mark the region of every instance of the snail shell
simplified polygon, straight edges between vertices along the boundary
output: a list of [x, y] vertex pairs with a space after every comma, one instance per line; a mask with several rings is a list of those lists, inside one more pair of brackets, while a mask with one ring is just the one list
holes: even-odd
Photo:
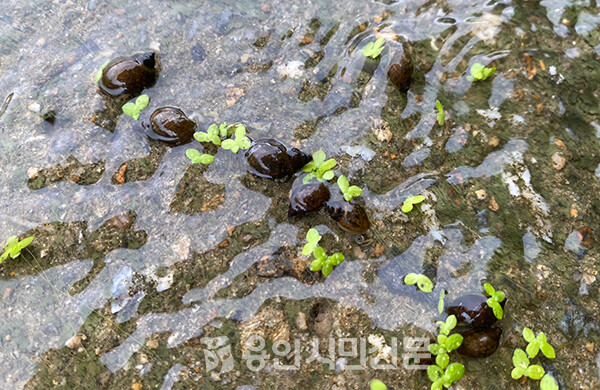
[[390, 62], [391, 64], [387, 72], [388, 76], [393, 83], [395, 85], [403, 92], [405, 92], [410, 88], [411, 78], [414, 68], [411, 56], [403, 47], [397, 47], [395, 52]]
[[311, 160], [310, 156], [296, 148], [287, 147], [278, 141], [271, 139], [260, 139], [253, 142], [251, 146], [246, 153], [247, 161], [250, 168], [250, 172], [257, 176], [272, 179], [287, 179]]
[[112, 96], [129, 95], [134, 96], [138, 95], [146, 88], [153, 86], [158, 78], [160, 71], [160, 62], [159, 55], [153, 52], [127, 57], [119, 57], [113, 60], [103, 69], [101, 78], [99, 82], [99, 86], [101, 90]]
[[290, 204], [288, 212], [288, 216], [302, 215], [312, 211], [316, 211], [322, 208], [325, 203], [330, 199], [330, 190], [322, 183], [310, 183], [308, 184], [298, 186], [292, 193], [290, 199]]
[[500, 338], [502, 334], [502, 329], [498, 327], [494, 328], [484, 329], [483, 330], [475, 329], [468, 330], [461, 333], [463, 337], [463, 341], [461, 345], [457, 350], [458, 353], [464, 356], [475, 357], [485, 357], [489, 356], [495, 352], [499, 346]]
[[341, 228], [349, 232], [361, 234], [366, 232], [370, 227], [370, 222], [366, 212], [362, 206], [354, 202], [338, 201], [334, 201], [332, 202], [327, 202], [326, 209], [332, 219], [336, 221]]
[[487, 305], [487, 298], [480, 294], [468, 294], [459, 298], [450, 304], [446, 309], [446, 313], [449, 315], [455, 315], [458, 322], [463, 322], [474, 328], [484, 328], [491, 327], [497, 320], [493, 312], [492, 308]]
[[180, 145], [188, 143], [192, 141], [194, 133], [197, 127], [195, 122], [187, 117], [185, 113], [178, 108], [169, 106], [156, 109], [150, 117], [150, 127], [146, 126], [148, 137], [163, 141], [168, 144], [173, 145]]

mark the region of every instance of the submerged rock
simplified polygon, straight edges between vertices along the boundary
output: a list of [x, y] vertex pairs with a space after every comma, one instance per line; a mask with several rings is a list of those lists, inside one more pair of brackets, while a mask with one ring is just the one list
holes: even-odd
[[463, 340], [462, 345], [457, 350], [458, 353], [464, 356], [475, 357], [487, 357], [494, 353], [498, 348], [502, 332], [502, 328], [492, 328], [483, 330], [473, 329], [462, 332]]
[[196, 123], [192, 120], [188, 118], [184, 112], [178, 108], [168, 106], [156, 109], [152, 114], [150, 118], [150, 125], [144, 125], [147, 135], [151, 138], [159, 140], [173, 146], [185, 144], [191, 142], [197, 127]]
[[332, 219], [336, 221], [341, 228], [349, 232], [361, 234], [366, 232], [370, 227], [370, 222], [366, 212], [362, 206], [354, 202], [338, 201], [334, 201], [332, 202], [327, 202], [326, 209]]
[[272, 179], [286, 179], [290, 177], [298, 170], [311, 161], [311, 157], [297, 148], [287, 147], [278, 141], [271, 139], [260, 139], [253, 142], [251, 147], [246, 152], [247, 161], [250, 168], [250, 172], [257, 176]]
[[[485, 328], [490, 327], [498, 320], [493, 313], [492, 308], [487, 305], [487, 299], [484, 295], [478, 294], [469, 294], [459, 298], [450, 304], [446, 309], [446, 313], [449, 315], [455, 315], [459, 323], [464, 323], [474, 328]], [[504, 306], [504, 302], [500, 305]]]
[[387, 74], [393, 84], [397, 86], [402, 92], [406, 92], [410, 88], [411, 79], [414, 68], [411, 56], [405, 48], [401, 46], [394, 49], [395, 51], [390, 62], [390, 66], [388, 69]]
[[329, 199], [330, 197], [330, 190], [322, 183], [311, 183], [299, 186], [292, 192], [290, 199], [290, 204], [288, 212], [288, 216], [302, 215], [312, 211], [316, 211], [322, 208]]
[[101, 90], [111, 96], [120, 96], [124, 95], [137, 96], [146, 88], [152, 87], [157, 80], [161, 69], [159, 54], [152, 52], [126, 57], [119, 57], [109, 62], [102, 72], [102, 76], [98, 84]]

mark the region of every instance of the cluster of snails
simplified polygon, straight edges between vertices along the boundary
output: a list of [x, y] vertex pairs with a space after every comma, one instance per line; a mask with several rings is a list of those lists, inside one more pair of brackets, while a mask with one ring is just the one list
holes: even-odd
[[[449, 315], [455, 315], [458, 323], [461, 327], [458, 332], [463, 336], [463, 343], [457, 350], [458, 354], [471, 357], [487, 357], [494, 353], [498, 348], [502, 332], [502, 328], [493, 326], [497, 320], [492, 309], [487, 303], [487, 298], [481, 294], [467, 294], [456, 300], [446, 307], [446, 313]], [[505, 300], [500, 304], [504, 306]]]

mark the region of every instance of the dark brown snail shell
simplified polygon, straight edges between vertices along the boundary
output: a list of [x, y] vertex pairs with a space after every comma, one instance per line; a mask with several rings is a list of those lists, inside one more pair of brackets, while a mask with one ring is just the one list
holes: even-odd
[[502, 336], [502, 329], [498, 327], [494, 328], [486, 329], [481, 330], [477, 329], [468, 330], [461, 333], [463, 337], [463, 341], [461, 345], [457, 350], [458, 353], [464, 356], [473, 357], [488, 357], [496, 351], [499, 345], [501, 334]]
[[322, 183], [310, 183], [308, 184], [298, 186], [292, 193], [290, 199], [290, 204], [288, 212], [288, 216], [302, 215], [312, 211], [316, 211], [322, 208], [325, 203], [330, 199], [330, 190]]
[[390, 62], [390, 66], [387, 73], [392, 83], [398, 87], [403, 92], [407, 92], [410, 86], [411, 79], [414, 68], [411, 56], [405, 48], [396, 48], [393, 56]]
[[146, 125], [148, 137], [159, 140], [171, 145], [180, 145], [188, 143], [193, 140], [193, 136], [197, 126], [195, 122], [187, 117], [185, 113], [178, 108], [166, 106], [156, 109], [150, 117], [150, 126]]
[[349, 232], [361, 234], [366, 232], [370, 227], [370, 222], [366, 212], [362, 206], [354, 202], [338, 201], [334, 201], [332, 202], [327, 202], [326, 209], [332, 219], [336, 221], [341, 228]]
[[130, 95], [133, 96], [139, 95], [144, 89], [153, 86], [158, 78], [160, 71], [160, 59], [157, 53], [151, 52], [127, 57], [119, 57], [113, 60], [103, 69], [101, 78], [99, 82], [99, 86], [101, 90], [112, 96]]
[[450, 303], [446, 309], [446, 313], [449, 315], [455, 315], [459, 323], [464, 323], [474, 328], [484, 328], [491, 327], [497, 320], [493, 312], [492, 308], [487, 305], [487, 298], [480, 294], [467, 294]]
[[287, 179], [311, 160], [310, 156], [296, 148], [287, 147], [280, 142], [273, 139], [260, 139], [253, 142], [251, 146], [246, 153], [247, 161], [250, 168], [250, 172], [257, 176], [272, 179]]

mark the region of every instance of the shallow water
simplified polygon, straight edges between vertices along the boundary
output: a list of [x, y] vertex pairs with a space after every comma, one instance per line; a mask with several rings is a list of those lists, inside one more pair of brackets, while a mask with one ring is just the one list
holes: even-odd
[[[600, 259], [593, 235], [599, 231], [600, 111], [600, 9], [595, 1], [372, 1], [174, 2], [64, 1], [46, 2], [7, 0], [0, 11], [0, 99], [13, 95], [0, 119], [0, 241], [13, 234], [37, 237], [21, 257], [1, 264], [0, 373], [5, 388], [220, 388], [234, 389], [291, 388], [365, 389], [372, 378], [382, 378], [390, 388], [430, 388], [426, 373], [402, 366], [402, 337], [429, 337], [437, 333], [439, 291], [447, 290], [447, 300], [482, 290], [484, 280], [507, 294], [501, 347], [487, 359], [450, 357], [467, 367], [455, 389], [540, 388], [537, 380], [520, 383], [510, 378], [512, 351], [527, 346], [521, 335], [523, 327], [546, 333], [557, 354], [556, 359], [535, 358], [565, 389], [599, 387], [600, 356], [595, 347], [600, 332], [596, 275]], [[248, 175], [243, 156], [220, 149], [209, 168], [189, 164], [184, 146], [169, 148], [149, 140], [132, 118], [120, 115], [113, 131], [108, 131], [93, 74], [108, 58], [159, 49], [163, 69], [156, 85], [144, 92], [152, 99], [141, 120], [159, 106], [179, 106], [205, 130], [210, 123], [244, 122], [253, 138], [275, 138], [311, 153], [321, 148], [340, 163], [336, 171], [364, 189], [362, 199], [373, 225], [360, 244], [322, 213], [302, 218], [287, 218], [288, 193], [302, 178], [276, 183]], [[337, 359], [334, 369], [320, 362], [302, 363], [299, 370], [280, 372], [271, 360], [263, 371], [252, 372], [243, 361], [243, 343], [252, 333], [264, 335], [268, 342], [300, 340], [305, 356], [311, 339], [319, 336], [323, 355], [331, 339], [384, 335], [387, 344], [399, 338], [399, 365], [394, 370], [378, 370], [362, 361], [360, 371], [344, 369], [360, 359]], [[298, 258], [307, 229], [317, 226], [328, 251], [345, 253], [346, 261], [325, 279], [306, 270], [309, 261]], [[404, 94], [389, 81], [384, 70], [401, 46], [411, 51], [415, 68], [410, 89]], [[207, 353], [216, 348], [208, 339], [225, 336], [232, 350], [233, 369], [207, 369]], [[386, 48], [373, 75], [364, 72], [361, 47], [378, 36], [386, 38]], [[425, 273], [436, 286], [430, 295], [402, 283], [409, 272]], [[494, 77], [476, 84], [467, 80], [469, 67], [477, 62], [498, 67]], [[407, 196], [425, 194], [425, 202], [406, 215], [399, 210]], [[446, 108], [446, 125], [436, 125], [436, 98]], [[57, 114], [53, 125], [40, 117], [52, 109]], [[126, 172], [124, 185], [114, 181], [119, 171]]]

